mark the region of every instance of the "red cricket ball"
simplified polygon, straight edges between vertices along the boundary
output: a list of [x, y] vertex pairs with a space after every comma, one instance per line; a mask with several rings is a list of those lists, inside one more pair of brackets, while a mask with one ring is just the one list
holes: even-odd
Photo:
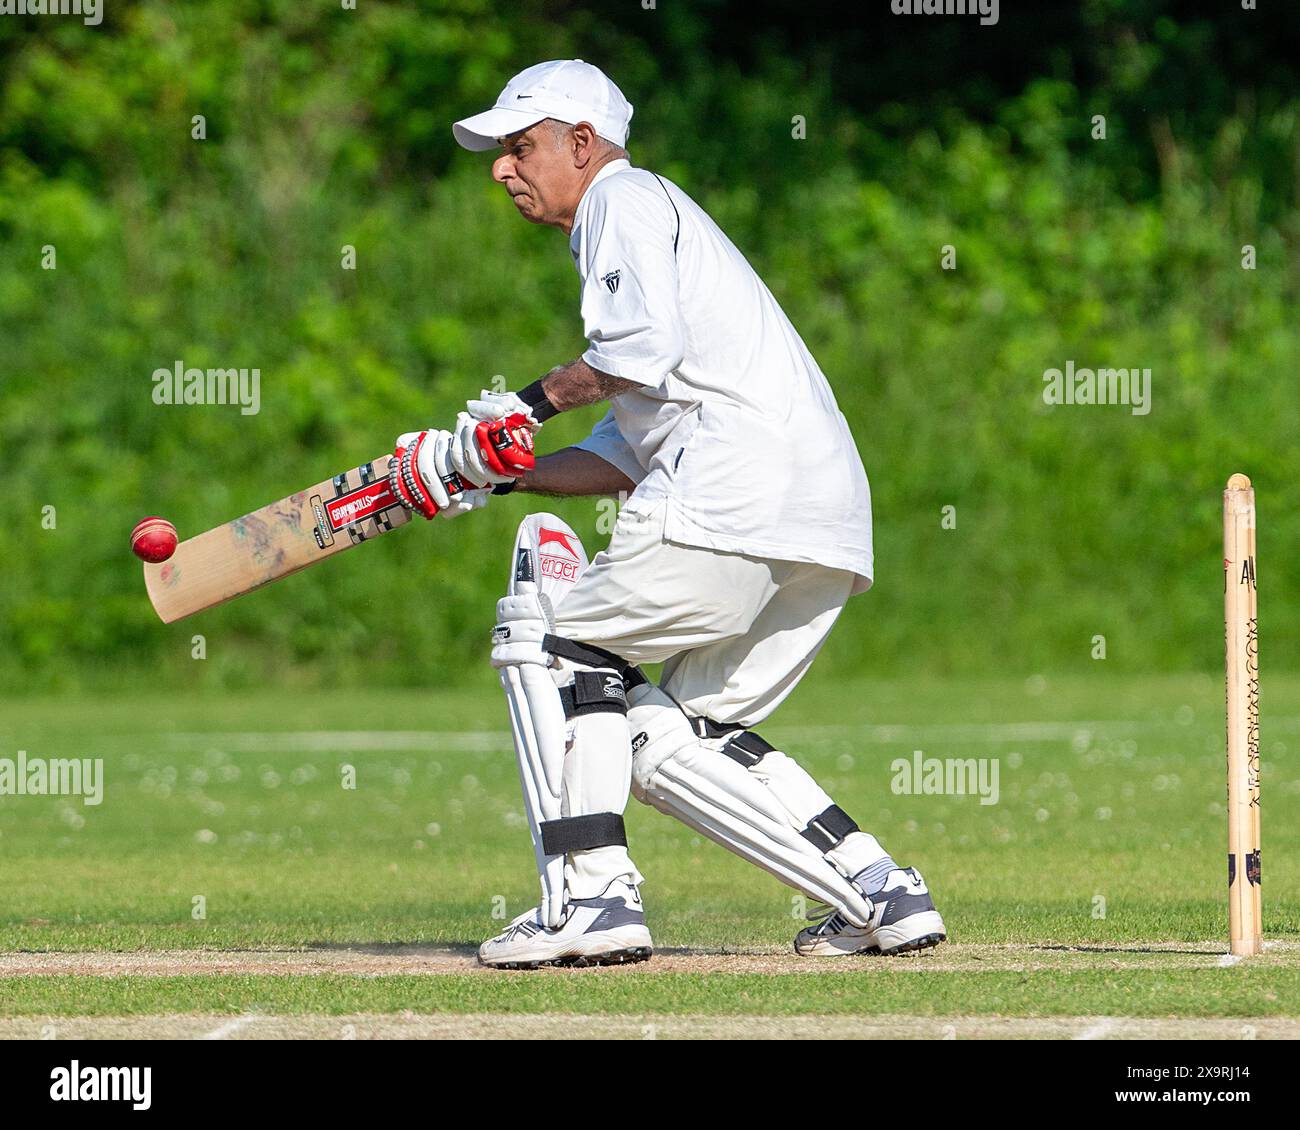
[[131, 540], [132, 551], [141, 559], [150, 563], [159, 563], [165, 561], [171, 557], [177, 545], [178, 537], [176, 529], [172, 523], [162, 518], [154, 516], [146, 518], [139, 522], [132, 531]]

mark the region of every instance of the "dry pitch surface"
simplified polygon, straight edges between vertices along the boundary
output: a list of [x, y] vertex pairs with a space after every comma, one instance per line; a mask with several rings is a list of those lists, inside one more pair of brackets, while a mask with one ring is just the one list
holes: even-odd
[[[784, 950], [720, 953], [678, 948], [660, 949], [649, 963], [575, 970], [553, 968], [533, 971], [497, 971], [482, 966], [471, 951], [459, 948], [398, 944], [254, 950], [201, 950], [0, 954], [0, 978], [72, 974], [97, 976], [262, 975], [304, 976], [334, 974], [369, 976], [475, 974], [487, 977], [612, 977], [656, 973], [775, 974], [848, 972], [850, 960], [865, 972], [874, 968], [923, 973], [962, 971], [1046, 972], [1055, 970], [1144, 969], [1160, 970], [1229, 967], [1243, 961], [1225, 954], [1222, 943], [1195, 945], [1154, 942], [1143, 946], [1106, 947], [946, 944], [921, 953], [886, 959], [871, 957], [848, 959], [803, 958]], [[1266, 955], [1280, 958], [1300, 956], [1300, 943], [1269, 942]]]
[[[1127, 1017], [1099, 1015], [1037, 1017], [981, 1016], [840, 1015], [828, 1017], [736, 1015], [429, 1014], [360, 1012], [334, 1016], [197, 1012], [189, 1014], [117, 1016], [29, 1016], [0, 1018], [0, 1039], [409, 1039], [414, 1038], [785, 1039], [1300, 1039], [1300, 1018], [1249, 1018]], [[852, 973], [843, 961], [800, 958], [787, 952], [706, 953], [682, 949], [663, 950], [648, 964], [575, 971], [500, 972], [483, 968], [468, 950], [406, 945], [251, 950], [185, 950], [106, 953], [13, 953], [0, 955], [0, 994], [5, 979], [78, 976], [99, 978], [257, 975], [294, 978], [340, 975], [366, 978], [465, 975], [487, 978], [616, 978], [649, 974], [749, 974]], [[1046, 975], [1083, 970], [1151, 970], [1231, 968], [1240, 961], [1225, 954], [1220, 943], [1198, 945], [1158, 943], [1114, 948], [1006, 945], [947, 945], [923, 954], [894, 959], [860, 959], [863, 974], [882, 968], [919, 975], [986, 971]], [[1300, 952], [1297, 943], [1273, 942], [1259, 962], [1291, 962]]]
[[822, 1018], [747, 1016], [626, 1016], [461, 1014], [457, 1015], [369, 1014], [334, 1016], [267, 1016], [252, 1014], [235, 1017], [207, 1014], [119, 1017], [0, 1018], [0, 1039], [222, 1040], [227, 1039], [632, 1039], [753, 1039], [776, 1040], [817, 1039], [886, 1039], [1219, 1040], [1300, 1038], [1300, 1021], [1289, 1019], [1234, 1020], [1134, 1019], [1117, 1017], [1029, 1018], [979, 1017], [926, 1018], [903, 1016]]

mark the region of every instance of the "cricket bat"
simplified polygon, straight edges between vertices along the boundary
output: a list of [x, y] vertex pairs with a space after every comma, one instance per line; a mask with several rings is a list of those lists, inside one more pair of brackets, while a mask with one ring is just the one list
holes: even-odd
[[385, 455], [178, 544], [171, 557], [160, 564], [144, 564], [145, 586], [152, 605], [164, 623], [170, 623], [238, 597], [407, 523], [411, 516], [394, 495], [387, 479], [392, 455]]

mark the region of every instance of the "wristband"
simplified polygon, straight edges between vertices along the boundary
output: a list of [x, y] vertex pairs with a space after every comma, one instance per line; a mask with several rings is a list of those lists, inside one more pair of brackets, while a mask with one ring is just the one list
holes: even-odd
[[558, 409], [551, 403], [542, 387], [542, 380], [538, 379], [517, 394], [520, 400], [527, 404], [534, 419], [540, 424], [558, 414]]
[[518, 483], [518, 479], [511, 479], [509, 482], [496, 484], [492, 489], [492, 494], [497, 495], [503, 495], [508, 494], [515, 490]]

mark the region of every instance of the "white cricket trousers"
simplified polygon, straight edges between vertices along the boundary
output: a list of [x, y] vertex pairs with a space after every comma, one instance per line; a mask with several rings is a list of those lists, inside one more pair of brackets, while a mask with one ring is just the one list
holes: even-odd
[[621, 512], [608, 548], [600, 552], [557, 610], [557, 635], [604, 648], [635, 664], [665, 663], [661, 684], [690, 715], [751, 727], [761, 723], [788, 696], [810, 666], [851, 593], [855, 579], [853, 573], [815, 564], [780, 561], [683, 545], [664, 539], [666, 504], [661, 502], [648, 513]]

